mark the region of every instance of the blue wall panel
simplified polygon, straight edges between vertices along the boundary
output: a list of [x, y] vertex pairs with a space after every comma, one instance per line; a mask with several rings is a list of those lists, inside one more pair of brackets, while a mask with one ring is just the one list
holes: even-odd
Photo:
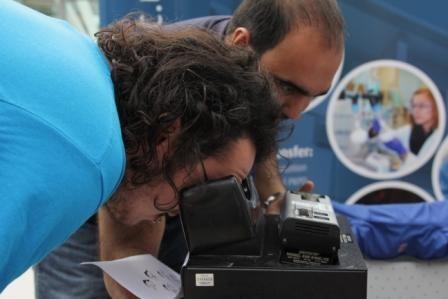
[[[448, 21], [445, 14], [448, 10], [448, 2], [432, 0], [424, 3], [420, 0], [339, 0], [347, 25], [346, 54], [342, 77], [357, 66], [370, 61], [380, 59], [393, 59], [403, 61], [415, 66], [430, 76], [437, 86], [446, 102], [448, 94]], [[290, 165], [282, 171], [285, 183], [294, 190], [308, 178], [316, 182], [316, 192], [329, 194], [333, 198], [339, 201], [344, 201], [357, 190], [376, 181], [356, 175], [339, 162], [329, 144], [325, 127], [326, 112], [328, 104], [327, 100], [304, 115], [296, 124], [296, 128], [291, 138], [280, 145], [280, 152], [289, 158], [280, 160], [281, 166]], [[213, 14], [229, 14], [241, 1], [181, 0], [127, 1], [117, 0], [101, 0], [101, 24], [106, 24], [132, 10], [143, 10], [161, 20], [173, 21]], [[400, 179], [417, 185], [432, 194], [431, 175], [432, 159], [419, 170]]]

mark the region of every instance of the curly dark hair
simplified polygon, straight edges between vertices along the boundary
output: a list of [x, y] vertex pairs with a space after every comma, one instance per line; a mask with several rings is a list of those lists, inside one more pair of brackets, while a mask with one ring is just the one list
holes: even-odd
[[[202, 159], [220, 154], [234, 141], [242, 137], [248, 137], [253, 141], [257, 153], [256, 162], [262, 161], [276, 149], [276, 137], [279, 129], [280, 117], [280, 108], [271, 90], [270, 79], [260, 69], [255, 55], [246, 49], [228, 46], [211, 34], [199, 29], [190, 28], [170, 30], [145, 20], [140, 20], [128, 17], [108, 26], [97, 33], [98, 43], [111, 65], [116, 100], [131, 177], [126, 178], [134, 185], [145, 184], [161, 174], [169, 178], [177, 168], [185, 168], [190, 169]], [[156, 142], [169, 127], [179, 119], [181, 124], [181, 129], [173, 147], [173, 151], [160, 162], [156, 155]]]

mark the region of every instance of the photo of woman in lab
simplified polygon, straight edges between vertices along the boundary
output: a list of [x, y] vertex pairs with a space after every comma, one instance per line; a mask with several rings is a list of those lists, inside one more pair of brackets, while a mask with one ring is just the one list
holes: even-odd
[[331, 99], [327, 113], [327, 133], [333, 149], [342, 163], [351, 170], [365, 177], [377, 179], [399, 178], [416, 170], [426, 163], [434, 153], [442, 138], [445, 126], [445, 112], [442, 98], [434, 83], [423, 73], [415, 68], [402, 62], [390, 61], [379, 61], [362, 66], [348, 74], [341, 82], [341, 87], [336, 89], [337, 94]]
[[[434, 139], [437, 134], [433, 133], [438, 129], [439, 123], [437, 105], [433, 95], [429, 89], [424, 87], [419, 89], [414, 92], [411, 98], [409, 108], [409, 124], [403, 126], [394, 130], [390, 130], [384, 135], [380, 137], [380, 142], [388, 149], [396, 153], [404, 163], [409, 163], [414, 162], [417, 157], [422, 156], [431, 149], [431, 145], [435, 143]], [[369, 129], [369, 137], [372, 138], [380, 134], [383, 128], [381, 124], [381, 120], [374, 119], [372, 125]]]

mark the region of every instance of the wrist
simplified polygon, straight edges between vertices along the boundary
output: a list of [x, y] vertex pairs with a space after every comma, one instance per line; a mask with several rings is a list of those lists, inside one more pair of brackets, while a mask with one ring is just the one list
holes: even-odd
[[265, 199], [262, 204], [264, 209], [264, 213], [268, 215], [279, 215], [281, 210], [282, 205], [285, 197], [286, 192], [276, 192]]

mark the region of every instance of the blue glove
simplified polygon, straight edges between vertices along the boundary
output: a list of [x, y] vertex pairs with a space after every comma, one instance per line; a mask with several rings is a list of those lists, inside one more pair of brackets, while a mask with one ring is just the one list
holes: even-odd
[[369, 132], [370, 132], [375, 135], [379, 134], [379, 133], [381, 130], [381, 126], [380, 121], [376, 118], [373, 119], [370, 129], [369, 128]]
[[395, 137], [390, 140], [384, 142], [384, 145], [389, 149], [395, 152], [400, 156], [404, 156], [408, 151], [399, 139]]
[[377, 136], [380, 132], [382, 128], [381, 129], [381, 124], [378, 118], [374, 118], [368, 131], [368, 134], [369, 138], [373, 138]]

